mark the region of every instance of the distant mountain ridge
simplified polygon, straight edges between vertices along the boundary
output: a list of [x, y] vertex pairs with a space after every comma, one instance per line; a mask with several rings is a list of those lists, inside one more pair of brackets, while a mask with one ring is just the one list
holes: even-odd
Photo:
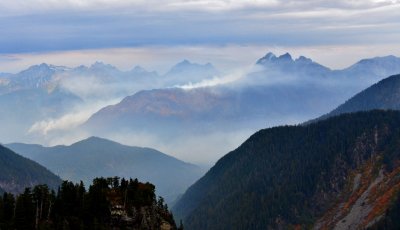
[[202, 81], [211, 79], [218, 76], [220, 73], [211, 63], [201, 64], [193, 63], [185, 59], [174, 66], [166, 73], [162, 77], [165, 85], [170, 86], [182, 85], [190, 83], [197, 83]]
[[386, 229], [398, 229], [400, 225], [398, 220], [400, 177], [400, 111], [374, 111], [342, 115], [305, 126], [285, 126], [261, 130], [253, 135], [239, 147], [222, 158], [199, 180], [192, 185], [173, 208], [175, 216], [184, 219], [184, 226], [189, 229], [360, 229], [374, 229], [378, 226], [386, 226]]
[[0, 145], [0, 193], [5, 191], [14, 194], [23, 192], [25, 188], [40, 184], [46, 184], [52, 189], [56, 189], [60, 185], [62, 181], [59, 177], [55, 175], [44, 167], [33, 161], [19, 155], [7, 148]]
[[[357, 92], [385, 77], [390, 73], [395, 74], [400, 70], [399, 58], [392, 56], [362, 60], [351, 67], [341, 70], [331, 70], [304, 56], [294, 58], [288, 53], [279, 56], [270, 52], [259, 59], [251, 70], [241, 73], [217, 70], [211, 63], [197, 64], [183, 59], [163, 75], [138, 67], [124, 72], [106, 63], [98, 62], [89, 66], [67, 67], [44, 64], [33, 66], [27, 70], [0, 78], [0, 123], [8, 132], [0, 132], [0, 139], [9, 142], [57, 143], [75, 133], [83, 132], [96, 136], [123, 141], [122, 136], [132, 136], [132, 145], [141, 145], [137, 140], [144, 138], [150, 141], [147, 145], [175, 153], [179, 156], [186, 156], [190, 154], [198, 156], [205, 152], [212, 156], [228, 151], [239, 143], [231, 140], [242, 140], [261, 127], [268, 127], [284, 124], [296, 124], [327, 113]], [[189, 143], [206, 142], [207, 136], [220, 137], [216, 142], [225, 142], [224, 149], [214, 150], [205, 145], [200, 148], [187, 147]], [[234, 138], [224, 139], [221, 132]], [[169, 136], [175, 137], [175, 143]], [[65, 121], [72, 124], [64, 125]]]
[[295, 72], [298, 74], [306, 74], [310, 75], [315, 76], [315, 75], [324, 76], [329, 74], [331, 70], [327, 67], [315, 62], [311, 59], [304, 56], [300, 56], [300, 57], [294, 60], [290, 54], [286, 53], [282, 55], [277, 57], [276, 55], [270, 52], [263, 57], [259, 59], [256, 63], [257, 65], [262, 66], [271, 70], [277, 70], [285, 72]]
[[148, 181], [157, 185], [157, 193], [170, 202], [174, 200], [177, 196], [184, 192], [186, 188], [202, 175], [202, 170], [197, 166], [184, 162], [153, 149], [137, 147], [126, 146], [109, 140], [96, 137], [90, 137], [90, 138], [77, 142], [69, 146], [64, 146], [44, 147], [39, 145], [17, 144], [19, 143], [5, 145], [28, 158], [36, 161], [47, 167], [58, 174], [64, 179], [76, 182], [83, 180], [85, 184], [89, 184], [91, 180], [97, 177], [109, 177], [113, 176], [137, 178], [144, 181]]
[[376, 75], [387, 76], [400, 73], [399, 62], [400, 64], [400, 58], [393, 55], [387, 55], [389, 56], [377, 57], [369, 59], [363, 59], [359, 61], [351, 66], [345, 69], [342, 71], [349, 72], [350, 77], [354, 73], [367, 75], [371, 73], [372, 73]]
[[[74, 68], [62, 66], [57, 66], [44, 63], [31, 66], [25, 70], [23, 70], [16, 74], [0, 74], [0, 77], [8, 79], [8, 81], [0, 85], [4, 87], [1, 90], [15, 91], [13, 90], [40, 88], [47, 88], [51, 85], [58, 85], [62, 81], [67, 79], [75, 75], [90, 75], [95, 76], [98, 80], [110, 83], [110, 82], [129, 81], [142, 80], [141, 78], [145, 76], [150, 80], [152, 80], [156, 87], [169, 87], [178, 84], [193, 83], [212, 77], [220, 72], [210, 63], [203, 64], [205, 65], [190, 62], [185, 59], [174, 66], [166, 73], [162, 77], [156, 71], [148, 71], [140, 66], [136, 66], [130, 70], [126, 71], [122, 71], [112, 65], [97, 61], [88, 67], [83, 65]], [[160, 85], [155, 81], [162, 81], [164, 85]], [[187, 77], [183, 75], [195, 75], [191, 78]]]
[[[186, 65], [177, 65], [174, 70], [183, 69], [183, 72], [174, 74], [172, 70], [169, 76], [160, 75], [154, 71], [148, 71], [142, 67], [136, 66], [130, 70], [122, 71], [114, 66], [101, 62], [96, 62], [89, 66], [68, 67], [51, 65], [44, 63], [32, 66], [15, 74], [5, 74], [0, 76], [0, 125], [11, 131], [7, 133], [0, 132], [0, 139], [9, 142], [17, 140], [24, 142], [42, 142], [48, 132], [46, 128], [39, 128], [54, 120], [61, 119], [66, 115], [71, 116], [77, 113], [89, 113], [85, 110], [91, 110], [95, 107], [106, 105], [143, 89], [148, 89], [170, 87], [176, 84], [176, 78], [182, 79], [179, 84], [193, 83], [210, 77], [210, 69], [216, 70], [209, 64], [202, 65], [186, 61]], [[65, 135], [57, 130], [51, 135]], [[195, 74], [192, 78], [188, 73]]]
[[388, 110], [400, 110], [400, 74], [394, 75], [384, 79], [362, 91], [351, 98], [330, 112], [314, 120], [308, 122], [313, 122], [346, 113], [361, 111], [365, 111], [377, 109]]
[[[296, 124], [328, 112], [353, 95], [371, 84], [387, 76], [379, 74], [400, 71], [400, 58], [392, 57], [373, 58], [360, 61], [382, 71], [361, 72], [357, 73], [353, 71], [359, 63], [342, 70], [331, 70], [303, 56], [295, 59], [288, 53], [278, 56], [272, 53], [268, 53], [257, 61], [255, 67], [250, 72], [234, 81], [218, 85], [188, 88], [175, 88], [144, 90], [122, 99], [119, 103], [102, 108], [92, 115], [81, 127], [93, 135], [100, 134], [111, 138], [122, 133], [143, 133], [157, 140], [156, 144], [162, 146], [174, 144], [173, 140], [167, 137], [171, 134], [178, 140], [184, 140], [189, 137], [197, 138], [199, 142], [205, 141], [204, 136], [222, 132], [231, 134], [247, 132], [248, 135], [262, 127], [270, 127], [283, 124]], [[180, 155], [193, 150], [187, 150], [176, 142], [174, 150], [178, 149]], [[203, 150], [203, 152], [214, 151], [214, 156], [230, 149], [220, 150]], [[179, 65], [191, 65], [184, 61]], [[202, 154], [200, 151], [192, 154], [197, 155]], [[236, 147], [238, 143], [229, 147]]]

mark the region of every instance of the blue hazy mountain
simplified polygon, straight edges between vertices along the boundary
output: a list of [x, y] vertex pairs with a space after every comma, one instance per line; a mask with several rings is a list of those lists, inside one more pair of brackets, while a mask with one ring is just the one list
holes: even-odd
[[314, 120], [308, 121], [311, 122], [324, 119], [329, 117], [336, 116], [344, 113], [348, 113], [360, 111], [365, 111], [377, 109], [388, 110], [400, 110], [400, 75], [394, 75], [382, 80], [360, 92], [352, 97], [344, 103], [339, 106], [330, 112]]
[[198, 166], [184, 162], [160, 152], [155, 149], [127, 146], [105, 139], [92, 137], [67, 146], [44, 147], [40, 145], [36, 145], [16, 143], [5, 145], [18, 153], [43, 165], [59, 175], [64, 179], [76, 182], [83, 180], [85, 184], [89, 184], [95, 177], [109, 177], [116, 176], [128, 178], [137, 178], [143, 181], [148, 181], [156, 185], [158, 194], [162, 196], [170, 202], [185, 191], [187, 187], [193, 183], [202, 175], [203, 171]]
[[[2, 74], [0, 78], [0, 125], [5, 129], [10, 130], [6, 133], [0, 131], [0, 136], [2, 140], [9, 141], [17, 140], [26, 141], [41, 141], [35, 135], [43, 133], [32, 133], [31, 130], [39, 124], [63, 117], [65, 114], [74, 113], [97, 104], [106, 105], [110, 101], [117, 100], [134, 93], [140, 90], [147, 89], [166, 87], [164, 80], [170, 76], [175, 85], [177, 78], [182, 77], [180, 74], [197, 71], [196, 79], [203, 75], [208, 77], [209, 65], [204, 65], [206, 73], [200, 74], [202, 65], [191, 63], [187, 65], [179, 64], [166, 76], [160, 77], [155, 71], [148, 71], [141, 67], [137, 66], [127, 71], [122, 71], [114, 66], [101, 62], [97, 62], [89, 66], [80, 66], [73, 68], [62, 66], [49, 65], [44, 63], [32, 66], [27, 69], [15, 74]], [[186, 77], [187, 82], [191, 82], [190, 76]], [[180, 83], [187, 83], [180, 80]]]
[[[204, 136], [214, 136], [219, 133], [232, 134], [245, 132], [249, 135], [261, 127], [270, 127], [275, 125], [300, 123], [329, 112], [356, 93], [380, 79], [388, 77], [384, 74], [400, 72], [400, 59], [391, 57], [367, 59], [359, 62], [348, 68], [341, 70], [332, 70], [306, 57], [302, 56], [294, 60], [289, 53], [279, 56], [269, 53], [257, 61], [254, 69], [245, 76], [233, 82], [220, 85], [187, 89], [176, 88], [145, 90], [124, 98], [121, 102], [105, 107], [92, 115], [83, 127], [94, 135], [99, 134], [111, 137], [117, 134], [145, 133], [154, 137], [158, 143], [175, 145], [175, 150], [182, 152], [191, 152], [197, 150], [178, 149], [185, 145], [177, 143], [183, 140], [205, 141]], [[367, 74], [363, 71], [355, 72], [360, 62], [374, 70]], [[216, 149], [214, 154], [220, 154], [228, 149]], [[181, 65], [189, 65], [185, 61]], [[196, 156], [203, 153], [196, 152]]]
[[371, 58], [372, 59], [363, 59], [351, 66], [341, 71], [348, 76], [357, 76], [365, 78], [371, 75], [380, 76], [389, 76], [395, 74], [400, 73], [400, 69], [399, 65], [400, 61], [400, 58], [392, 55], [387, 56]]
[[[15, 140], [48, 143], [60, 140], [56, 135], [67, 135], [54, 132], [47, 134], [42, 128], [32, 129], [62, 119], [64, 115], [78, 114], [88, 108], [91, 113], [99, 108], [115, 103], [114, 105], [101, 109], [91, 117], [82, 128], [91, 135], [99, 135], [118, 140], [116, 135], [130, 137], [134, 141], [142, 138], [135, 138], [142, 134], [150, 141], [145, 144], [172, 152], [177, 151], [179, 156], [199, 155], [209, 151], [210, 156], [224, 152], [241, 142], [235, 141], [228, 143], [224, 135], [230, 136], [230, 140], [242, 140], [261, 127], [269, 127], [274, 125], [299, 123], [327, 113], [361, 90], [388, 76], [383, 74], [396, 74], [400, 69], [400, 59], [393, 56], [365, 59], [343, 70], [332, 70], [304, 56], [294, 59], [289, 53], [278, 56], [269, 53], [256, 61], [253, 69], [235, 81], [223, 84], [198, 88], [170, 88], [175, 85], [183, 85], [221, 77], [220, 72], [214, 68], [212, 64], [198, 64], [185, 60], [177, 64], [163, 76], [138, 66], [127, 71], [122, 71], [109, 64], [98, 62], [90, 66], [80, 66], [73, 68], [43, 64], [31, 67], [24, 71], [1, 78], [0, 85], [1, 125], [12, 131], [0, 133], [2, 139], [11, 142]], [[193, 148], [189, 145], [199, 142], [206, 142], [206, 137], [212, 137], [216, 144], [223, 140], [225, 148], [220, 150]], [[181, 136], [184, 143], [178, 143]]]
[[290, 54], [286, 53], [277, 57], [274, 53], [269, 52], [263, 57], [258, 60], [256, 64], [264, 67], [269, 71], [274, 71], [272, 70], [283, 72], [300, 74], [308, 76], [327, 76], [332, 71], [328, 68], [320, 64], [315, 62], [311, 59], [304, 56], [300, 56], [300, 57], [294, 60]]
[[48, 170], [44, 167], [33, 161], [19, 155], [4, 146], [0, 145], [0, 193], [5, 192], [15, 193], [19, 193], [23, 192], [26, 187], [31, 187], [35, 185], [42, 184], [46, 184], [52, 189], [56, 189], [61, 183], [61, 179]]
[[212, 79], [220, 74], [218, 70], [210, 63], [202, 64], [193, 63], [185, 59], [181, 62], [178, 63], [174, 66], [166, 73], [162, 76], [165, 86], [169, 86], [182, 85], [190, 83], [194, 84], [202, 81]]

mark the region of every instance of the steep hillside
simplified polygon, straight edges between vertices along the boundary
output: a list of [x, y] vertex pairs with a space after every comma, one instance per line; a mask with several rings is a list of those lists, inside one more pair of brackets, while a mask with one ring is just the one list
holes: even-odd
[[360, 111], [364, 111], [376, 109], [385, 109], [400, 110], [400, 75], [394, 75], [382, 80], [359, 93], [354, 96], [347, 101], [343, 104], [329, 113], [315, 120], [327, 119], [326, 118], [345, 113]]
[[95, 137], [92, 137], [68, 146], [45, 147], [38, 145], [12, 144], [6, 145], [10, 148], [26, 157], [36, 161], [45, 166], [65, 179], [78, 182], [82, 179], [85, 184], [89, 184], [95, 177], [105, 177], [116, 176], [129, 178], [130, 177], [136, 177], [143, 181], [149, 181], [157, 186], [157, 193], [163, 196], [168, 202], [173, 201], [176, 197], [184, 192], [186, 188], [201, 176], [203, 172], [199, 167], [179, 160], [153, 149], [127, 146], [108, 140]]
[[0, 145], [0, 194], [2, 190], [7, 192], [14, 193], [19, 193], [23, 191], [26, 187], [30, 187], [39, 184], [48, 184], [51, 188], [56, 189], [61, 183], [61, 179], [42, 166], [37, 163], [33, 161], [23, 157], [15, 153], [9, 149], [4, 147]]
[[397, 196], [400, 186], [400, 113], [393, 111], [372, 111], [347, 114], [306, 126], [288, 126], [265, 129], [254, 134], [238, 148], [220, 159], [210, 171], [191, 187], [187, 191], [174, 207], [175, 215], [184, 218], [184, 225], [189, 229], [286, 229], [294, 228], [361, 229], [372, 226], [377, 222], [384, 220], [388, 210], [392, 209], [393, 201]]

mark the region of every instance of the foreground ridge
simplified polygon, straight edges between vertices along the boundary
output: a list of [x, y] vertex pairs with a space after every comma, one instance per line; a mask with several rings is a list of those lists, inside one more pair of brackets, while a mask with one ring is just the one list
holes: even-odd
[[399, 219], [400, 159], [400, 111], [375, 111], [346, 114], [305, 126], [288, 126], [265, 129], [254, 134], [238, 148], [220, 159], [208, 173], [192, 186], [186, 192], [174, 207], [174, 213], [184, 220], [185, 227], [192, 229], [287, 229], [295, 228], [308, 229], [398, 229], [400, 225]]

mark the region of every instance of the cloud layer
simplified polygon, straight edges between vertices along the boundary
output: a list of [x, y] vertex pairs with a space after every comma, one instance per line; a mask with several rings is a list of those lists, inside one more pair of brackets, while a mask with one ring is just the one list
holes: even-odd
[[232, 0], [217, 0], [213, 1], [195, 0], [167, 0], [162, 2], [154, 0], [68, 0], [64, 1], [50, 0], [22, 0], [8, 1], [0, 0], [0, 26], [5, 36], [0, 36], [0, 53], [34, 52], [143, 46], [154, 45], [206, 45], [251, 44], [290, 46], [321, 45], [354, 44], [367, 44], [372, 43], [381, 44], [396, 43], [400, 38], [400, 2], [396, 0], [341, 0], [337, 1], [317, 0], [284, 1], [280, 0], [254, 0], [250, 1]]

